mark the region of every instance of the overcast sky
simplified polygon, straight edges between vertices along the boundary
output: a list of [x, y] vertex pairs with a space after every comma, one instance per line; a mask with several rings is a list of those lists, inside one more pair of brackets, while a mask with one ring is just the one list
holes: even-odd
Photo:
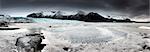
[[36, 12], [34, 11], [44, 10], [42, 9], [47, 10], [57, 9], [70, 10], [71, 12], [71, 8], [73, 10], [83, 9], [81, 10], [100, 10], [113, 11], [125, 13], [129, 14], [133, 16], [145, 15], [149, 17], [149, 0], [1, 0], [1, 5], [4, 12], [10, 14], [10, 13], [12, 14], [14, 13], [11, 13], [16, 11], [16, 13], [19, 12], [25, 13], [33, 11]]

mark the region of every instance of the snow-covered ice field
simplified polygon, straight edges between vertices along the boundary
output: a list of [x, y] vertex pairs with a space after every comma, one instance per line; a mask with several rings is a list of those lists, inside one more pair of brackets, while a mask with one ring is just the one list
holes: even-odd
[[[16, 46], [14, 45], [17, 38], [24, 35], [28, 33], [30, 33], [33, 31], [30, 29], [41, 29], [41, 31], [45, 37], [47, 39], [44, 39], [42, 43], [46, 45], [42, 51], [43, 52], [150, 52], [150, 24], [148, 23], [93, 23], [77, 21], [65, 20], [44, 19], [43, 19], [32, 19], [36, 22], [34, 23], [19, 23], [11, 24], [10, 27], [17, 27], [21, 29], [15, 30], [0, 30], [0, 52], [12, 52], [16, 50]], [[64, 50], [63, 48], [68, 48], [68, 50]], [[145, 47], [146, 45], [146, 49]], [[52, 27], [49, 27], [50, 26]]]

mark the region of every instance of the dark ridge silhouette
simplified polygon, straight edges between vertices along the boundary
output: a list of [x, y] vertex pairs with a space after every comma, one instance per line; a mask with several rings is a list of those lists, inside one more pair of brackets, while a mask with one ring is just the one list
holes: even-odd
[[0, 16], [4, 16], [5, 15], [1, 15], [0, 13]]
[[[47, 16], [45, 16], [41, 13], [34, 13], [27, 15], [27, 17], [38, 18], [48, 18], [55, 19], [68, 20], [75, 20], [89, 22], [122, 22], [135, 23], [150, 23], [150, 22], [140, 22], [132, 21], [129, 19], [128, 18], [124, 19], [116, 19], [110, 18], [106, 18], [97, 13], [93, 12], [91, 12], [85, 15], [84, 12], [81, 11], [74, 15], [67, 15], [69, 16], [65, 15], [67, 16], [61, 14], [60, 10], [59, 12], [55, 12], [56, 14], [52, 16], [51, 15]], [[110, 17], [110, 16], [109, 15], [109, 17]]]
[[40, 17], [44, 18], [44, 15], [41, 13], [33, 13], [31, 14], [30, 14], [26, 17], [29, 17], [40, 18]]
[[105, 18], [97, 13], [91, 12], [84, 17], [84, 21], [91, 22], [109, 22], [106, 20], [110, 20], [106, 18]]

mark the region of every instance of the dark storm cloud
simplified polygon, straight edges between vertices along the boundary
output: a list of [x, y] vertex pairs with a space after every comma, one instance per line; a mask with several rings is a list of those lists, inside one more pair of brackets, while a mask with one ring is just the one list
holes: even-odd
[[149, 15], [149, 8], [150, 10], [149, 5], [149, 0], [2, 0], [2, 5], [4, 8], [7, 7], [5, 8], [9, 7], [7, 8], [11, 7], [15, 7], [28, 6], [49, 6], [47, 7], [54, 6], [66, 6], [70, 7], [85, 8], [90, 8], [95, 9], [95, 8], [108, 10], [112, 10], [112, 11], [114, 10], [123, 12], [127, 13], [131, 13], [131, 14], [136, 16], [137, 15]]
[[2, 11], [2, 4], [1, 0], [0, 1], [0, 14]]

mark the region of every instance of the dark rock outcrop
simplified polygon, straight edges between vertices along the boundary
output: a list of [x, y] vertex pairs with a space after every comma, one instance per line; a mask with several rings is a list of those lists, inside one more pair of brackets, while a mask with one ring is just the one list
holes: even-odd
[[[18, 52], [41, 52], [42, 49], [38, 49], [40, 48], [41, 48], [42, 43], [41, 45], [42, 39], [44, 39], [44, 36], [41, 36], [41, 34], [30, 34], [26, 35], [27, 36], [17, 38], [16, 44], [15, 44], [17, 47]], [[44, 44], [43, 47], [45, 46]]]
[[0, 27], [8, 27], [8, 24], [10, 23], [3, 21], [0, 22]]

